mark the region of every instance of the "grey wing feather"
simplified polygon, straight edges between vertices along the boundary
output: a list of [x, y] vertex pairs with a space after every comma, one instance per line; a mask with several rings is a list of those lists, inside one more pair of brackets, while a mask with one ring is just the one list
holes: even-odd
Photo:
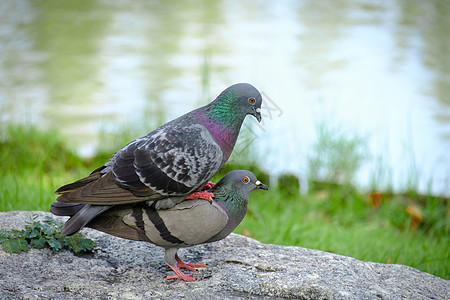
[[221, 149], [207, 129], [203, 125], [193, 124], [188, 126], [162, 127], [154, 131], [149, 135], [133, 142], [125, 147], [112, 158], [112, 171], [119, 185], [132, 189], [142, 189], [142, 184], [161, 195], [180, 195], [187, 194], [197, 189], [217, 172], [221, 166], [223, 156]]
[[87, 224], [98, 215], [112, 207], [113, 206], [103, 206], [91, 205], [87, 204], [83, 207], [64, 224], [62, 228], [61, 233], [69, 236], [74, 234], [84, 227]]

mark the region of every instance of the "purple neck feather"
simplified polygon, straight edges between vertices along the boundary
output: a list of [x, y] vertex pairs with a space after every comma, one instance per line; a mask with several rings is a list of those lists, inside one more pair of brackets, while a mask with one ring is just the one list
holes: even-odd
[[237, 131], [233, 128], [227, 127], [212, 121], [213, 120], [206, 120], [202, 122], [209, 130], [216, 140], [221, 148], [224, 155], [224, 160], [228, 159], [232, 152], [237, 139], [240, 127], [239, 126]]
[[216, 140], [219, 145], [220, 146], [224, 156], [222, 161], [224, 162], [228, 159], [232, 152], [238, 136], [242, 122], [237, 126], [226, 126], [230, 124], [222, 124], [214, 120], [201, 111], [198, 110], [194, 115], [198, 123], [203, 124], [210, 132]]

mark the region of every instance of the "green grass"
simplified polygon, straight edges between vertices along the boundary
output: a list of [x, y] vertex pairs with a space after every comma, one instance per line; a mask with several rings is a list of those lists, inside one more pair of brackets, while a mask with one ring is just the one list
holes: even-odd
[[[316, 182], [311, 182], [308, 194], [304, 195], [298, 194], [298, 180], [293, 176], [286, 175], [279, 178], [277, 186], [270, 186], [270, 191], [256, 191], [251, 194], [248, 214], [235, 232], [250, 236], [265, 243], [292, 245], [327, 251], [356, 258], [362, 260], [387, 263], [401, 263], [444, 278], [449, 279], [450, 222], [448, 212], [448, 199], [418, 195], [413, 192], [402, 194], [385, 193], [379, 206], [373, 205], [368, 199], [368, 194], [360, 191], [350, 184], [335, 184]], [[51, 202], [55, 200], [54, 190], [61, 185], [75, 180], [87, 175], [95, 168], [103, 164], [116, 149], [125, 143], [116, 144], [111, 143], [111, 150], [103, 149], [99, 155], [89, 160], [82, 159], [68, 150], [67, 146], [57, 132], [44, 132], [25, 127], [8, 127], [3, 129], [0, 136], [0, 164], [2, 172], [0, 176], [0, 211], [23, 210], [39, 210], [48, 211]], [[217, 181], [223, 174], [233, 169], [248, 169], [254, 172], [262, 182], [269, 184], [269, 176], [259, 170], [255, 164], [226, 165], [213, 180]], [[414, 230], [414, 217], [407, 210], [412, 207], [417, 208], [422, 219]]]
[[386, 263], [396, 263], [408, 265], [444, 278], [448, 279], [450, 274], [449, 254], [449, 223], [447, 215], [447, 203], [440, 198], [438, 204], [424, 203], [424, 211], [431, 210], [430, 205], [435, 207], [432, 209], [434, 217], [424, 215], [424, 221], [417, 230], [410, 230], [411, 217], [406, 211], [406, 204], [403, 196], [397, 196], [382, 202], [380, 206], [376, 209], [367, 203], [365, 195], [354, 192], [350, 195], [347, 189], [343, 194], [341, 190], [347, 188], [336, 186], [333, 191], [323, 190], [314, 190], [306, 195], [281, 195], [279, 188], [272, 189], [267, 192], [259, 191], [254, 192], [251, 196], [248, 215], [235, 231], [238, 233], [248, 235], [262, 242], [284, 245], [295, 245], [307, 248], [316, 249], [353, 257], [361, 260]]
[[48, 210], [48, 206], [55, 198], [53, 192], [57, 186], [89, 172], [88, 164], [69, 151], [55, 132], [44, 133], [33, 128], [15, 127], [2, 128], [0, 139], [0, 168], [2, 172], [0, 183], [0, 211], [19, 210]]

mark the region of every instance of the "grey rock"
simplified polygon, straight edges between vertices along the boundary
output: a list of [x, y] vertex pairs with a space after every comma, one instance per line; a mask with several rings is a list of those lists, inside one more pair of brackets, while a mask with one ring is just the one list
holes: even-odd
[[[420, 271], [404, 265], [384, 264], [360, 261], [352, 258], [310, 249], [263, 244], [255, 240], [234, 234], [221, 241], [180, 250], [180, 256], [188, 261], [208, 264], [208, 268], [199, 272], [206, 279], [196, 282], [187, 282], [165, 279], [169, 269], [164, 263], [164, 250], [149, 243], [125, 240], [90, 229], [82, 229], [83, 234], [97, 242], [94, 254], [77, 255], [65, 250], [53, 253], [50, 249], [31, 249], [20, 254], [9, 254], [0, 249], [0, 299], [185, 299], [275, 299], [284, 298], [307, 299], [450, 299], [450, 281]], [[33, 214], [38, 214], [40, 220], [51, 213], [14, 211], [0, 214], [0, 229], [21, 229]]]

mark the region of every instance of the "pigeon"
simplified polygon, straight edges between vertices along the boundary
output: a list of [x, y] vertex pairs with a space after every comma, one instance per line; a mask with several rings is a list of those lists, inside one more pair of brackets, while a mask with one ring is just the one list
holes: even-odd
[[[245, 217], [250, 192], [256, 189], [268, 190], [267, 186], [260, 182], [252, 172], [244, 170], [235, 170], [228, 173], [217, 182], [213, 187], [208, 190], [214, 194], [212, 202], [200, 198], [196, 200], [185, 200], [168, 209], [158, 210], [153, 206], [149, 206], [144, 202], [129, 204], [115, 205], [93, 218], [86, 226], [112, 235], [127, 239], [149, 242], [165, 248], [165, 263], [176, 273], [166, 278], [188, 281], [200, 280], [203, 278], [195, 278], [191, 275], [182, 273], [181, 267], [195, 272], [197, 268], [206, 268], [205, 264], [192, 264], [184, 261], [176, 254], [179, 248], [217, 241], [227, 237]], [[81, 212], [88, 204], [68, 204], [54, 201], [51, 206], [51, 212], [56, 215], [71, 216]]]
[[188, 195], [190, 199], [205, 198], [210, 200], [213, 195], [205, 190], [211, 187], [210, 179], [219, 171], [231, 155], [246, 115], [253, 115], [260, 123], [262, 98], [258, 90], [249, 83], [238, 83], [227, 88], [212, 102], [166, 123], [148, 134], [129, 143], [113, 154], [109, 161], [92, 172], [89, 176], [58, 188], [55, 193], [60, 195], [56, 201], [67, 203], [87, 204], [64, 225], [62, 232], [67, 235], [71, 235], [85, 225], [97, 215], [116, 205], [146, 202], [150, 205], [154, 205], [157, 210], [170, 208], [184, 200]]

